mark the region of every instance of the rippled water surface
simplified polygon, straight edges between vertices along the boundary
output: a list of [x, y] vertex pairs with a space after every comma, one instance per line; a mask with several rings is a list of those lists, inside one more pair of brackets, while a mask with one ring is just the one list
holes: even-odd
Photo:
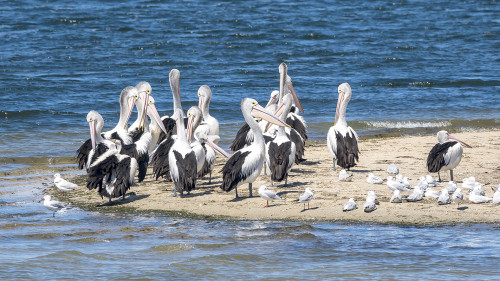
[[[123, 88], [143, 80], [150, 81], [160, 114], [170, 114], [172, 109], [168, 73], [174, 67], [181, 71], [181, 91], [184, 109], [197, 104], [197, 89], [205, 83], [214, 91], [210, 112], [221, 122], [221, 144], [226, 148], [243, 121], [238, 104], [243, 97], [252, 97], [265, 104], [271, 91], [278, 88], [278, 64], [286, 62], [296, 90], [303, 103], [311, 139], [323, 139], [333, 122], [339, 84], [348, 81], [354, 92], [347, 111], [347, 121], [360, 135], [391, 134], [433, 134], [443, 128], [453, 131], [499, 128], [500, 122], [500, 40], [500, 6], [497, 1], [336, 1], [320, 1], [297, 3], [286, 1], [24, 1], [1, 1], [0, 96], [0, 248], [0, 279], [83, 279], [93, 275], [100, 279], [242, 279], [321, 280], [338, 277], [348, 279], [494, 279], [499, 276], [498, 225], [467, 225], [432, 227], [407, 227], [387, 225], [262, 221], [204, 221], [148, 214], [117, 214], [86, 212], [75, 208], [52, 215], [38, 201], [46, 188], [53, 170], [66, 169], [81, 141], [88, 138], [87, 112], [93, 108], [105, 117], [105, 129], [114, 127], [118, 118], [118, 95]], [[18, 168], [30, 170], [17, 175]]]

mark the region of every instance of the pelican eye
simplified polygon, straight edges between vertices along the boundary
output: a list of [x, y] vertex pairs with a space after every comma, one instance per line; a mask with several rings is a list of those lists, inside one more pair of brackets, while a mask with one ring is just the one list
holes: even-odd
[[147, 89], [147, 93], [149, 94], [150, 93], [150, 89]]
[[257, 105], [257, 102], [252, 102], [252, 105]]

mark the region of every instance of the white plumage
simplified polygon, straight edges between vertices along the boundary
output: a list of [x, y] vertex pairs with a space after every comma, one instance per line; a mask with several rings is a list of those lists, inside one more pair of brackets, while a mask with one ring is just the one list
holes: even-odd
[[367, 176], [366, 180], [368, 183], [375, 184], [380, 184], [383, 182], [383, 178], [382, 180], [381, 178], [377, 176], [372, 173], [369, 173]]
[[339, 180], [342, 181], [351, 181], [352, 179], [352, 175], [347, 173], [346, 170], [341, 170], [339, 173]]
[[438, 204], [441, 205], [450, 204], [450, 197], [447, 188], [443, 188], [440, 193], [438, 200]]
[[270, 199], [271, 201], [278, 200], [283, 200], [282, 198], [272, 191], [267, 188], [267, 186], [263, 185], [259, 188], [259, 190], [258, 192], [260, 197], [266, 200], [266, 202], [267, 202], [265, 207], [269, 207], [268, 203]]
[[67, 192], [74, 191], [78, 186], [78, 185], [67, 181], [61, 177], [59, 173], [55, 173], [57, 174], [54, 174], [54, 183], [56, 187], [61, 191], [59, 192]]
[[395, 190], [394, 189], [393, 194], [390, 200], [390, 203], [402, 203], [402, 198], [400, 194], [400, 191], [399, 190]]
[[364, 204], [363, 208], [364, 212], [371, 212], [377, 209], [374, 199], [372, 196], [367, 196], [366, 201]]
[[53, 212], [53, 216], [55, 216], [55, 212], [68, 207], [68, 204], [56, 200], [52, 200], [50, 195], [46, 195], [43, 197], [44, 201], [43, 203], [44, 207]]
[[307, 187], [304, 192], [304, 193], [301, 194], [297, 202], [304, 203], [304, 211], [305, 209], [305, 203], [307, 203], [308, 204], [308, 208], [309, 210], [309, 203], [313, 198], [314, 195], [311, 188], [309, 187]]
[[354, 199], [355, 198], [350, 198], [343, 206], [343, 210], [344, 212], [351, 211], [357, 209], [357, 205]]

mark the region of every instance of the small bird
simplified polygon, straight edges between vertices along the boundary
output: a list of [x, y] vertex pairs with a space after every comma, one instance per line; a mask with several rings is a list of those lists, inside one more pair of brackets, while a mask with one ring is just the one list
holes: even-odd
[[415, 202], [419, 201], [423, 199], [423, 191], [422, 189], [417, 187], [418, 188], [415, 188], [412, 194], [411, 194], [406, 198], [407, 202]]
[[423, 176], [419, 178], [419, 182], [418, 182], [417, 186], [423, 190], [424, 192], [429, 186], [425, 178], [425, 176], [424, 178]]
[[434, 186], [434, 187], [439, 185], [439, 182], [434, 179], [431, 175], [426, 175], [426, 177], [425, 178], [429, 186], [432, 186], [430, 187]]
[[78, 185], [67, 181], [61, 177], [59, 173], [55, 173], [57, 174], [54, 174], [54, 182], [55, 186], [59, 189], [60, 193], [60, 197], [61, 196], [61, 192], [67, 192], [75, 190], [78, 186]]
[[430, 188], [426, 189], [424, 193], [424, 197], [426, 197], [439, 198], [440, 194], [440, 192], [432, 189], [433, 188]]
[[55, 212], [68, 207], [68, 205], [67, 203], [59, 202], [61, 201], [52, 200], [50, 195], [44, 195], [43, 199], [44, 199], [43, 205], [49, 210], [53, 212], [53, 217], [55, 216]]
[[388, 166], [387, 170], [388, 174], [392, 174], [396, 175], [399, 174], [399, 168], [393, 163], [392, 163]]
[[308, 204], [308, 208], [306, 209], [309, 209], [309, 202], [313, 199], [313, 193], [311, 188], [309, 187], [307, 187], [304, 192], [304, 193], [301, 194], [297, 202], [304, 203], [304, 211], [305, 209], [305, 203], [307, 203]]
[[446, 187], [441, 190], [438, 200], [438, 204], [441, 205], [451, 204], [450, 203], [450, 197], [448, 191], [448, 189]]
[[481, 185], [476, 185], [471, 192], [477, 194], [475, 195], [485, 196], [485, 191], [483, 190]]
[[380, 184], [384, 181], [379, 177], [377, 176], [372, 173], [369, 173], [367, 176], [366, 180], [368, 183], [375, 184]]
[[373, 197], [375, 204], [379, 205], [377, 204], [379, 204], [379, 200], [377, 196], [374, 191], [370, 190], [369, 192], [368, 190], [367, 197], [371, 196], [372, 197]]
[[463, 202], [463, 194], [461, 188], [457, 188], [453, 194], [452, 195], [452, 200], [457, 203], [457, 210], [459, 207], [459, 205], [462, 200]]
[[457, 186], [454, 181], [449, 181], [446, 187], [447, 190], [449, 194], [453, 194], [457, 188]]
[[364, 212], [368, 213], [373, 211], [377, 209], [376, 205], [372, 196], [367, 196], [366, 201], [364, 204], [363, 208]]
[[348, 200], [349, 201], [345, 203], [343, 207], [343, 211], [345, 212], [350, 211], [357, 209], [357, 205], [354, 199], [355, 198], [351, 198]]
[[497, 190], [495, 192], [492, 200], [494, 204], [500, 204], [500, 188], [497, 188]]
[[283, 200], [283, 199], [272, 191], [267, 188], [268, 187], [264, 185], [260, 186], [260, 187], [258, 192], [259, 196], [267, 201], [267, 203], [265, 207], [269, 207], [268, 202], [269, 200], [273, 201], [274, 200]]
[[390, 200], [390, 203], [402, 203], [402, 198], [400, 194], [400, 191], [398, 190], [394, 190], [393, 194]]
[[485, 203], [486, 203], [493, 200], [493, 199], [494, 198], [476, 194], [474, 191], [469, 193], [469, 201], [476, 204]]
[[409, 188], [405, 186], [405, 184], [396, 180], [391, 176], [388, 176], [387, 179], [387, 185], [390, 189], [394, 191], [395, 190], [405, 191], [409, 190]]
[[465, 178], [463, 179], [462, 184], [462, 188], [465, 189], [473, 190], [474, 186], [476, 181], [475, 182], [475, 177], [471, 176], [472, 177]]
[[348, 181], [352, 180], [352, 175], [347, 173], [344, 169], [339, 172], [339, 180], [342, 181]]

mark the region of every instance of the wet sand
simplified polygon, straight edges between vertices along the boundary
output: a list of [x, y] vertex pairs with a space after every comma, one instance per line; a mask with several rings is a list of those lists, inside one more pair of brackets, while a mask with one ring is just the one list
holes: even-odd
[[[173, 190], [173, 183], [153, 179], [150, 170], [144, 182], [132, 187], [125, 200], [115, 199], [116, 203], [106, 205], [107, 199], [102, 199], [95, 190], [89, 192], [84, 186], [83, 178], [80, 179], [81, 188], [67, 196], [67, 200], [76, 205], [100, 211], [111, 211], [121, 208], [126, 211], [181, 212], [182, 214], [210, 218], [266, 220], [267, 219], [293, 220], [344, 221], [407, 224], [475, 223], [479, 222], [496, 223], [500, 222], [500, 206], [491, 203], [473, 204], [468, 201], [468, 192], [464, 190], [464, 199], [458, 210], [456, 204], [438, 205], [436, 198], [425, 198], [421, 201], [412, 203], [406, 201], [400, 204], [389, 203], [392, 192], [385, 184], [370, 184], [366, 182], [366, 177], [370, 171], [385, 179], [388, 175], [386, 169], [390, 163], [395, 163], [403, 176], [408, 176], [412, 185], [416, 185], [419, 177], [427, 175], [426, 162], [428, 152], [437, 141], [435, 136], [414, 136], [376, 139], [360, 139], [359, 146], [361, 152], [358, 165], [350, 170], [352, 181], [344, 182], [338, 179], [339, 169], [333, 172], [331, 156], [324, 141], [308, 142], [305, 154], [306, 161], [299, 165], [294, 165], [288, 179], [288, 186], [277, 182], [272, 188], [269, 176], [260, 176], [253, 185], [253, 197], [248, 199], [248, 185], [241, 185], [238, 190], [240, 198], [236, 199], [234, 191], [227, 193], [220, 189], [221, 177], [220, 170], [225, 162], [219, 155], [210, 185], [207, 177], [198, 181], [196, 190], [186, 197], [171, 197]], [[500, 183], [500, 131], [454, 133], [454, 135], [473, 147], [464, 149], [464, 154], [460, 164], [454, 171], [455, 182], [461, 187], [462, 179], [474, 175], [477, 181], [488, 184], [483, 187], [487, 196], [493, 196], [493, 191], [491, 187]], [[286, 200], [270, 202], [269, 208], [264, 208], [266, 201], [258, 196], [258, 188], [262, 185], [266, 185]], [[368, 190], [373, 190], [379, 198], [380, 202], [375, 211], [366, 214], [362, 209]], [[303, 204], [295, 202], [306, 187], [311, 187], [314, 193], [314, 199], [310, 202], [309, 209], [304, 210]], [[342, 211], [343, 204], [351, 197], [356, 199], [358, 210], [347, 212]], [[443, 182], [440, 186], [432, 188], [438, 190], [444, 187], [449, 179], [449, 172], [445, 172], [441, 174]], [[409, 195], [412, 191], [405, 191], [402, 196]], [[55, 186], [50, 191], [56, 195]], [[432, 174], [436, 179], [438, 174]]]

